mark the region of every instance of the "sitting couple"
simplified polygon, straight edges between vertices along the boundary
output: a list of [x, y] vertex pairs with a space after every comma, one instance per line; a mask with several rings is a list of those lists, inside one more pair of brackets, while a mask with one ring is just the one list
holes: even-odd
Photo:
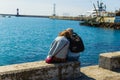
[[72, 42], [71, 41], [73, 34], [74, 33], [72, 28], [69, 28], [65, 30], [59, 33], [59, 34], [52, 43], [50, 47], [50, 49], [48, 53], [48, 55], [45, 61], [47, 62], [45, 63], [56, 63], [70, 61], [78, 61], [80, 54], [80, 52], [75, 53], [70, 50], [70, 47]]

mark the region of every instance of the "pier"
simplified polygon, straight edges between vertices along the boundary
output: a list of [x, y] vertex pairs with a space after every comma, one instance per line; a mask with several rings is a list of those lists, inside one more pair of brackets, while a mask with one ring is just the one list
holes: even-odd
[[10, 14], [0, 14], [0, 15], [4, 17], [8, 16], [12, 16], [21, 17], [32, 17], [45, 18], [49, 18], [51, 16], [41, 15], [22, 15]]
[[75, 17], [69, 16], [54, 16], [40, 15], [24, 15], [10, 14], [0, 14], [0, 16], [7, 17], [5, 16], [12, 17], [10, 16], [21, 17], [30, 17], [43, 18], [48, 18], [53, 19], [66, 20], [73, 20], [80, 21], [84, 20], [84, 17], [78, 17], [80, 16]]

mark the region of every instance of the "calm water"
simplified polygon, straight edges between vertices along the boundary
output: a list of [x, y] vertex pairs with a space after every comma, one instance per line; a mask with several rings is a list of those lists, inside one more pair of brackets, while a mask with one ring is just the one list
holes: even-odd
[[55, 20], [44, 18], [27, 18], [17, 17], [13, 17], [11, 18], [0, 18], [0, 66], [5, 65], [13, 64], [17, 63], [21, 63], [35, 61], [44, 60], [46, 57], [49, 50], [49, 47], [54, 38], [56, 37], [59, 32], [69, 27], [74, 29], [82, 38], [84, 42], [85, 46], [85, 51], [81, 53], [80, 62], [81, 60], [82, 66], [85, 66], [98, 64], [98, 60], [100, 52], [101, 53], [115, 51], [120, 51], [120, 30], [114, 30], [101, 28], [89, 27], [85, 26], [81, 26], [79, 25], [79, 21], [75, 21], [59, 20]]

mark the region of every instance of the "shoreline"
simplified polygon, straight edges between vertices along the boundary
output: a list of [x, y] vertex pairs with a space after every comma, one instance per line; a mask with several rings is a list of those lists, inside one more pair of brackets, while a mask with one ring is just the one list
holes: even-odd
[[120, 30], [120, 23], [107, 23], [103, 22], [99, 23], [90, 23], [84, 22], [79, 24], [82, 25], [90, 26], [93, 27], [91, 26], [97, 27], [108, 28], [112, 29], [116, 29]]

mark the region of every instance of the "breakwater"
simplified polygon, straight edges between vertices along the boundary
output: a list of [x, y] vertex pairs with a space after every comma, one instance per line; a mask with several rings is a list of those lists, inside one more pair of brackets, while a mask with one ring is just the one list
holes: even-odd
[[10, 16], [23, 17], [35, 17], [38, 18], [36, 17], [41, 18], [49, 18], [51, 16], [41, 15], [22, 15], [10, 14], [0, 14], [0, 15], [4, 17], [9, 16], [10, 18]]
[[98, 22], [94, 23], [83, 22], [79, 24], [82, 25], [92, 26], [99, 27], [107, 28], [116, 29], [120, 29], [120, 23], [106, 23], [108, 22], [104, 23], [106, 22], [96, 23]]
[[48, 18], [53, 19], [66, 20], [70, 20], [81, 21], [86, 20], [86, 17], [82, 17], [78, 16], [75, 17], [71, 16], [56, 16], [42, 15], [25, 15], [19, 14], [21, 15], [13, 14], [0, 14], [3, 18], [4, 17], [8, 16], [9, 17], [13, 16], [18, 17], [29, 17], [42, 18]]
[[71, 16], [51, 16], [48, 18], [52, 19], [65, 20], [69, 20], [82, 21], [86, 19], [83, 17], [78, 17], [80, 16], [75, 17]]
[[37, 15], [16, 15], [16, 17], [34, 17], [38, 18], [36, 17], [40, 18], [38, 17], [43, 18], [41, 17], [45, 18], [49, 18], [49, 16], [47, 16], [41, 15], [43, 16]]
[[80, 23], [80, 25], [92, 26], [97, 27], [109, 28], [114, 29], [120, 29], [120, 23], [119, 22], [115, 22], [115, 17], [95, 17], [93, 18], [89, 18]]

